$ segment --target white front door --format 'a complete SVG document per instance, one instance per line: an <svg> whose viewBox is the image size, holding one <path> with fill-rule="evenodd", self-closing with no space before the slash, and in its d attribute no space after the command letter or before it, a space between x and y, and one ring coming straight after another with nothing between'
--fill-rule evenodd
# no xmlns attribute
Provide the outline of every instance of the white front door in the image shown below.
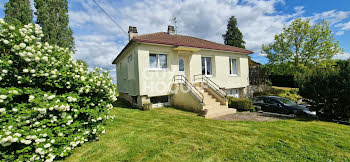
<svg viewBox="0 0 350 162"><path fill-rule="evenodd" d="M185 61L184 57L179 57L178 66L179 64L179 74L177 75L184 75L182 76L186 77L185 66Z"/></svg>

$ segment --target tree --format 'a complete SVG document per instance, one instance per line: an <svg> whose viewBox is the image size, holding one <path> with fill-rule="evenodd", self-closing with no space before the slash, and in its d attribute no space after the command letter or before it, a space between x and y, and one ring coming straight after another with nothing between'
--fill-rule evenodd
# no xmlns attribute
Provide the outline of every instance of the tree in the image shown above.
<svg viewBox="0 0 350 162"><path fill-rule="evenodd" d="M233 16L231 16L228 21L227 28L227 29L226 33L221 36L224 38L224 43L227 45L233 46L241 48L245 48L245 41L243 39L243 34L242 34L237 26L237 21L235 17Z"/></svg>
<svg viewBox="0 0 350 162"><path fill-rule="evenodd" d="M328 120L330 119L350 121L350 82L350 61L338 60L334 66L330 66L326 68L316 68L306 72L303 76L298 79L299 87L299 91L302 96L307 99L311 106L312 110L319 112L318 116Z"/></svg>
<svg viewBox="0 0 350 162"><path fill-rule="evenodd" d="M72 29L68 26L69 22L68 9L68 4L67 0L57 0L53 1L41 0L34 0L37 11L35 14L37 15L37 23L42 27L44 35L43 41L53 44L60 45L58 46L68 48L74 50L75 45L74 44L74 40L73 33Z"/></svg>
<svg viewBox="0 0 350 162"><path fill-rule="evenodd" d="M323 21L317 24L310 25L310 19L303 20L300 18L293 21L290 26L283 28L283 32L276 35L273 43L267 45L263 45L262 48L263 53L267 54L267 57L269 60L268 64L270 68L271 72L281 75L293 75L300 74L307 69L311 69L319 66L324 67L335 62L331 60L334 55L343 53L343 49L339 47L339 42L335 40L334 36L331 31L327 22Z"/></svg>
<svg viewBox="0 0 350 162"><path fill-rule="evenodd" d="M28 0L10 0L4 5L5 9L5 16L4 20L8 23L13 24L27 24L31 22L32 22L33 16L33 12L30 5L30 1Z"/></svg>

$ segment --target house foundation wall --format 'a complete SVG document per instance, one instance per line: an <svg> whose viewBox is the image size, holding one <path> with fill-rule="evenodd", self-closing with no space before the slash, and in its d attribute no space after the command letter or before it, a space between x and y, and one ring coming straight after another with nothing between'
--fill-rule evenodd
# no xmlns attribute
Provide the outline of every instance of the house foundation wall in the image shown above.
<svg viewBox="0 0 350 162"><path fill-rule="evenodd" d="M123 93L119 92L119 97L127 101L131 104L134 104L132 102L132 98L129 94L125 93Z"/></svg>
<svg viewBox="0 0 350 162"><path fill-rule="evenodd" d="M202 111L203 107L189 92L185 92L180 89L187 89L182 86L184 85L178 84L174 84L172 89L174 90L177 89L177 93L176 91L175 94L171 96L171 104L175 106L189 111L196 112L198 113Z"/></svg>

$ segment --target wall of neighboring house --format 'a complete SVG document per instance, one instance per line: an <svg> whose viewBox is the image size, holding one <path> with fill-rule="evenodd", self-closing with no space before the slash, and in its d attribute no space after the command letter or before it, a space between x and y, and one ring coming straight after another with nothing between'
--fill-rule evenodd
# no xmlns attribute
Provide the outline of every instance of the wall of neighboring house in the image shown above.
<svg viewBox="0 0 350 162"><path fill-rule="evenodd" d="M129 48L129 50L125 51L126 53L121 57L119 62L116 64L117 78L118 92L120 93L124 93L131 96L135 96L139 95L139 80L138 76L139 72L138 65L138 53L137 46L134 45ZM122 94L121 97L123 96Z"/></svg>

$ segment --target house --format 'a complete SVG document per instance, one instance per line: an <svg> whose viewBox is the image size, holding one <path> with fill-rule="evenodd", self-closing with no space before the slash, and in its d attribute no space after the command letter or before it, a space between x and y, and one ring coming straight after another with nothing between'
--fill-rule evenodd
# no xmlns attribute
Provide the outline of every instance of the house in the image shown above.
<svg viewBox="0 0 350 162"><path fill-rule="evenodd" d="M152 103L154 107L158 107L170 105L181 107L196 112L205 112L207 117L211 117L235 112L235 109L228 109L226 96L245 97L249 81L248 54L254 53L248 50L231 46L221 44L193 37L175 34L174 26L168 26L168 32L161 32L142 35L138 35L136 27L129 27L129 42L112 63L116 65L118 90L120 97L125 99L137 107L141 107L146 103Z"/></svg>

